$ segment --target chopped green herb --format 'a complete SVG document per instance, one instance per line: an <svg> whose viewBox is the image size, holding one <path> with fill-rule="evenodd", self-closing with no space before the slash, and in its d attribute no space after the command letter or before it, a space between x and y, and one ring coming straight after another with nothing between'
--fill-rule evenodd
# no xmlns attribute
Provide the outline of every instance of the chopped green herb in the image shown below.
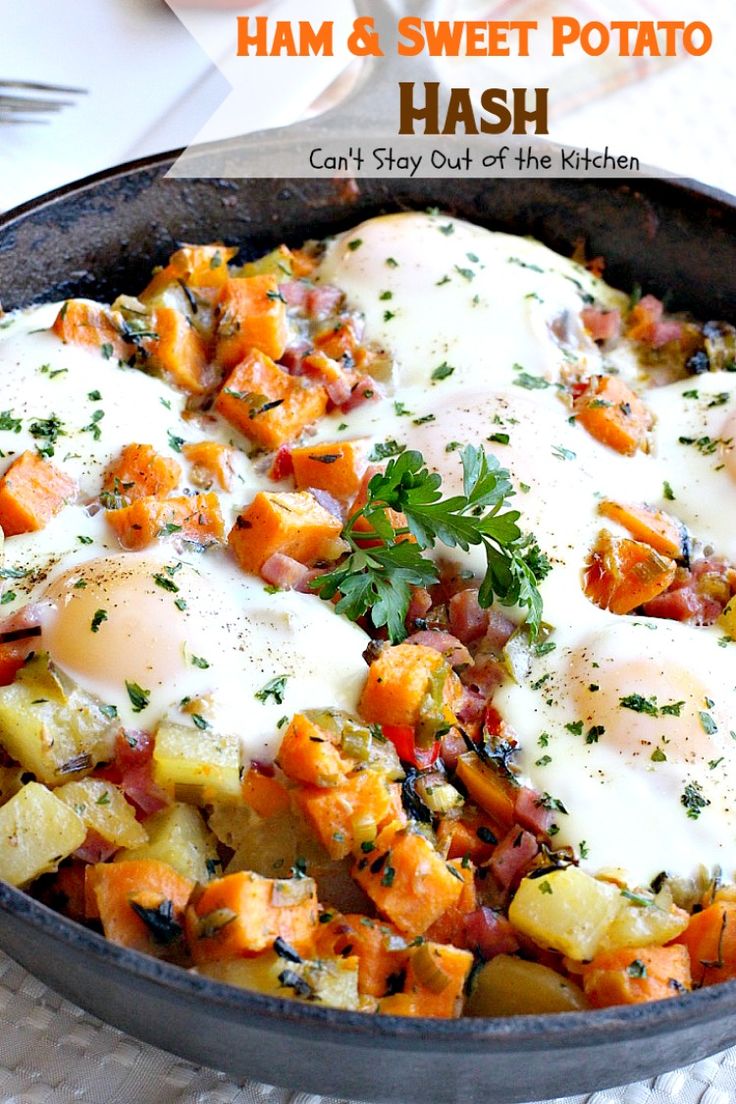
<svg viewBox="0 0 736 1104"><path fill-rule="evenodd" d="M180 588L172 579L163 574L158 573L153 575L154 581L158 587L171 593L178 593Z"/></svg>
<svg viewBox="0 0 736 1104"><path fill-rule="evenodd" d="M627 966L626 971L629 976L633 978L643 978L647 977L647 970L645 965L641 960L635 959Z"/></svg>
<svg viewBox="0 0 736 1104"><path fill-rule="evenodd" d="M191 663L195 666L200 669L208 669L210 666L209 662L205 659L199 656L191 655Z"/></svg>
<svg viewBox="0 0 736 1104"><path fill-rule="evenodd" d="M84 535L78 535L77 538L81 545L90 545L93 543L93 539L91 537Z"/></svg>
<svg viewBox="0 0 736 1104"><path fill-rule="evenodd" d="M197 728L203 731L210 729L211 725L201 714L195 713L191 713L191 719Z"/></svg>
<svg viewBox="0 0 736 1104"><path fill-rule="evenodd" d="M362 239L353 239L347 243L347 247L352 253L361 247L363 243Z"/></svg>
<svg viewBox="0 0 736 1104"><path fill-rule="evenodd" d="M100 626L103 622L108 620L108 615L106 610L102 609L97 609L91 621L91 631L96 634L99 630Z"/></svg>
<svg viewBox="0 0 736 1104"><path fill-rule="evenodd" d="M663 762L667 761L667 757L665 753L662 749L656 748L652 753L650 758L652 762Z"/></svg>
<svg viewBox="0 0 736 1104"><path fill-rule="evenodd" d="M551 385L547 380L540 376L533 375L525 371L521 371L514 377L513 382L515 385L529 390L540 390L549 388Z"/></svg>
<svg viewBox="0 0 736 1104"><path fill-rule="evenodd" d="M288 676L282 675L271 679L262 689L255 693L255 698L265 704L271 696L277 704L282 704L285 696L285 689Z"/></svg>
<svg viewBox="0 0 736 1104"><path fill-rule="evenodd" d="M181 453L185 441L182 437L175 435L172 430L168 430L167 434L170 447L177 453Z"/></svg>
<svg viewBox="0 0 736 1104"><path fill-rule="evenodd" d="M441 381L451 376L455 370L454 366L450 366L446 361L441 364L432 372L431 377L432 381Z"/></svg>
<svg viewBox="0 0 736 1104"><path fill-rule="evenodd" d="M639 713L644 713L656 717L659 713L655 697L645 698L641 695L637 693L625 696L619 699L619 706L629 709Z"/></svg>
<svg viewBox="0 0 736 1104"><path fill-rule="evenodd" d="M376 442L368 458L369 460L374 462L383 460L400 455L406 449L406 445L399 443L394 439L389 439L384 442Z"/></svg>
<svg viewBox="0 0 736 1104"><path fill-rule="evenodd" d="M561 446L553 446L552 453L558 458L564 460L572 460L576 459L576 453Z"/></svg>
<svg viewBox="0 0 736 1104"><path fill-rule="evenodd" d="M681 798L681 803L686 810L688 818L693 820L697 820L704 808L711 804L710 800L703 795L702 788L697 781L687 784Z"/></svg>
<svg viewBox="0 0 736 1104"><path fill-rule="evenodd" d="M704 732L708 735L714 735L718 730L717 724L709 713L700 710L699 715L700 722Z"/></svg>
<svg viewBox="0 0 736 1104"><path fill-rule="evenodd" d="M149 704L151 691L142 689L137 683L126 680L125 684L132 707L134 713L142 712Z"/></svg>

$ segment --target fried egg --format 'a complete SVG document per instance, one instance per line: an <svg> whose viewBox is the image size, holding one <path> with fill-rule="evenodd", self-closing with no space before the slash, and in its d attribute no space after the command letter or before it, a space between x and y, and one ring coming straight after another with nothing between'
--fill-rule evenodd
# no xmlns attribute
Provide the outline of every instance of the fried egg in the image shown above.
<svg viewBox="0 0 736 1104"><path fill-rule="evenodd" d="M80 490L79 504L66 506L44 529L5 540L3 611L8 617L28 605L42 630L36 648L48 652L52 662L103 703L115 707L124 727L151 731L167 716L192 725L192 714L181 707L200 700L211 729L240 735L244 759L272 760L280 741L279 720L305 708L330 706L354 711L365 675L365 633L315 597L294 592L273 593L258 579L242 572L225 549L198 550L173 538L144 553L123 552L102 513L83 504L99 494L104 470L130 440L151 444L160 454L176 459L183 471L179 494L193 490L182 448L184 442L205 439L242 444L230 426L215 416L183 417L183 394L165 383L78 346L64 345L48 330L59 305L37 308L17 317L0 339L0 474L24 449L46 448L54 464L75 478ZM238 459L232 492L219 494L227 531L242 505L270 481L243 455ZM260 694L273 679L280 680L278 693Z"/></svg>

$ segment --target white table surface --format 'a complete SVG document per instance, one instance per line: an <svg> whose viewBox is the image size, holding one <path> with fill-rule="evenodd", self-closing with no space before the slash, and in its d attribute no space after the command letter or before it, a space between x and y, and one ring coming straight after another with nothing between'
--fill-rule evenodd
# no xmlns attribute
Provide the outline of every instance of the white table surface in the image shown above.
<svg viewBox="0 0 736 1104"><path fill-rule="evenodd" d="M44 127L0 127L0 211L59 185L132 157L187 144L221 103L229 86L161 0L0 0L0 76L81 84L90 94ZM317 1098L248 1083L239 1086L224 1075L192 1065L125 1036L64 1001L0 953L0 1104L316 1104ZM736 193L736 166L732 133L735 92L732 60L736 43L736 18L731 0L708 0L707 5L681 2L707 16L717 33L717 46L705 67L691 60L619 90L555 121L552 137L570 144L609 145ZM571 1098L565 1104L725 1104L736 1099L736 1048L706 1062L624 1089ZM243 129L285 122L330 80L335 70L314 64L303 102L254 93L253 118L243 120ZM298 11L299 0L277 0L288 11ZM477 11L484 0L462 0Z"/></svg>

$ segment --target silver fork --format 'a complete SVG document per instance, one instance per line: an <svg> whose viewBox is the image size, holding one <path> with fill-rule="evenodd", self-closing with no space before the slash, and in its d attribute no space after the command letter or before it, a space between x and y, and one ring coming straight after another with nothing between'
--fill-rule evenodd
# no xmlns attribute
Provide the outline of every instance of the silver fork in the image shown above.
<svg viewBox="0 0 736 1104"><path fill-rule="evenodd" d="M0 80L0 124L42 124L48 121L47 117L75 103L75 99L69 98L86 94L87 89L57 85L34 81L10 80Z"/></svg>

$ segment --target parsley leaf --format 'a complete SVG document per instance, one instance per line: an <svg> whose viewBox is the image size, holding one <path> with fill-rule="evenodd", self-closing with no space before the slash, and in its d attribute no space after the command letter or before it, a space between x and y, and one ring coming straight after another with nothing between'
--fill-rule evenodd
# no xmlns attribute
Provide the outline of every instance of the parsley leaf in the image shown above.
<svg viewBox="0 0 736 1104"><path fill-rule="evenodd" d="M485 548L487 571L478 593L481 606L488 607L496 597L503 605L520 605L528 610L528 623L534 636L541 620L542 600L536 585L550 570L549 562L532 536L523 534L518 524L519 511L507 509L507 500L513 493L508 471L481 447L467 446L462 451L463 493L442 499L440 475L429 471L420 452L408 450L389 460L385 472L374 475L369 484L366 503L347 520L342 535L352 551L336 568L312 581L312 587L325 601L341 594L336 609L354 621L370 611L374 627L386 626L392 642L406 638L405 621L412 586L430 586L438 580L436 565L422 554L439 543L467 551L472 545ZM394 528L388 510L405 515L406 527ZM368 526L356 532L356 525L362 519ZM411 533L416 544L399 539ZM366 549L367 539L376 545Z"/></svg>

